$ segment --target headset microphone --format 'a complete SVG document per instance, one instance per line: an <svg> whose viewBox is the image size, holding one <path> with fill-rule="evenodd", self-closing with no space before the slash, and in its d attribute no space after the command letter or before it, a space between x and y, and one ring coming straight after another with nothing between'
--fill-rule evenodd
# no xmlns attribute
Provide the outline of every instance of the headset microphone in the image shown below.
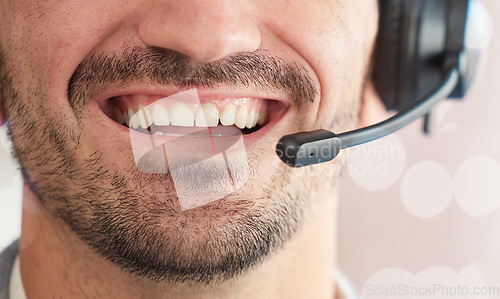
<svg viewBox="0 0 500 299"><path fill-rule="evenodd" d="M470 11L474 0L409 0L379 0L379 31L375 48L373 79L378 92L387 108L399 110L397 114L382 122L363 128L338 134L325 130L302 132L282 137L276 146L276 153L283 162L292 167L300 167L329 161L335 158L342 149L362 144L385 136L398 130L424 115L429 116L433 107L440 101L448 97L460 98L464 96L473 78L477 65L479 50L466 48L466 38L473 30L475 20L468 20L469 15L477 19L477 15Z"/></svg>
<svg viewBox="0 0 500 299"><path fill-rule="evenodd" d="M342 149L362 144L385 136L396 131L412 122L418 118L428 113L436 103L445 98L450 94L456 86L458 81L458 71L454 69L449 72L449 76L445 84L433 94L423 101L419 102L384 121L374 125L356 130L343 133L337 135L332 132L325 130L320 130L298 133L282 137L278 143L276 151L281 160L291 167L301 167L329 161L335 158Z"/></svg>

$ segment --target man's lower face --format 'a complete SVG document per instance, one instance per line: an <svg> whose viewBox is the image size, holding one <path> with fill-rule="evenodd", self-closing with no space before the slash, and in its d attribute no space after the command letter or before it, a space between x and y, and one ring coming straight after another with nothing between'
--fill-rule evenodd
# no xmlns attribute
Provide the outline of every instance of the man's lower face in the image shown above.
<svg viewBox="0 0 500 299"><path fill-rule="evenodd" d="M19 78L6 71L12 69L7 55L2 64L2 101L8 119L15 152L20 162L25 180L45 208L57 221L62 220L82 240L110 261L131 273L157 281L196 281L205 283L232 278L262 261L296 235L305 221L312 200L310 191L325 192L332 190L335 179L328 166L316 166L298 170L289 168L279 161L274 150L280 136L314 127L300 113L317 104L318 92L303 69L266 53L238 54L222 62L194 64L186 58L174 53L133 47L130 52L88 57L76 70L68 85L67 107L58 107L50 97L50 84L41 78ZM174 122L171 114L169 126L152 124L145 128L139 122L132 124L134 113L145 107L149 107L145 115L154 114L155 105L174 95L195 90L200 104L215 104L220 116L230 105L237 107L259 101L259 110L267 115L256 127L241 129L242 125L218 122L211 130L232 128L234 142L197 160L197 151L189 149L190 144L208 144L211 150L223 143L227 136L218 135L194 123L181 124L188 116ZM357 109L338 109L337 116L343 127L352 125L356 121ZM233 188L210 197L206 190L220 190L229 183ZM184 105L182 96L164 105ZM351 94L357 101L361 88L360 83ZM193 134L182 134L187 129L195 130ZM203 136L195 135L198 129L205 132ZM179 143L185 148L175 151ZM133 147L148 150L136 152ZM234 143L240 146L231 152Z"/></svg>

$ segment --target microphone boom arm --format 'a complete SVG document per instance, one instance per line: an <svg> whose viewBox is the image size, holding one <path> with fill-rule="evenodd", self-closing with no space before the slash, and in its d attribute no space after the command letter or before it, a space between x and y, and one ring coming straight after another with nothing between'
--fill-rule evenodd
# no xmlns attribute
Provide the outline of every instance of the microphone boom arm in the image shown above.
<svg viewBox="0 0 500 299"><path fill-rule="evenodd" d="M276 148L276 152L282 161L288 165L294 167L301 167L326 162L335 158L342 149L358 145L381 138L402 128L428 113L439 102L451 94L459 81L459 74L457 69L454 68L448 71L447 79L437 90L409 107L404 109L388 119L379 123L366 127L342 133L338 135L327 130L318 130L293 134L282 137L278 143Z"/></svg>

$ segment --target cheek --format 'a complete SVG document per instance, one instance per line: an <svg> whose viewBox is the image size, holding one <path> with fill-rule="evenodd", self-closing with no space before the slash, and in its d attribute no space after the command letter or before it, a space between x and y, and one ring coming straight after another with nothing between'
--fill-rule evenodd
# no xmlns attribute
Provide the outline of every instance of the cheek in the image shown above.
<svg viewBox="0 0 500 299"><path fill-rule="evenodd" d="M309 26L301 37L297 37L296 45L301 45L298 49L317 78L320 90L320 101L311 108L309 118L316 121L313 127L330 128L335 118L336 131L340 127L344 128L353 126L352 119L356 118L362 88L367 70L367 52L366 41L363 35L364 31L359 29L359 25L354 21L337 16L325 19L323 23L317 20Z"/></svg>
<svg viewBox="0 0 500 299"><path fill-rule="evenodd" d="M71 1L48 1L13 1L3 5L3 16L0 20L0 43L6 69L11 80L12 93L3 95L8 105L13 107L17 110L22 110L22 114L17 114L17 120L11 119L12 126L18 135L27 134L34 130L29 130L26 122L37 119L36 126L40 127L50 122L59 123L74 124L73 112L70 107L66 96L67 83L71 75L74 56L68 53L78 53L78 42L86 38L82 35L74 34L79 29L68 21L81 22L82 15L71 15L72 10L65 10ZM87 21L79 26L85 25L92 31L92 26L86 25L93 22ZM38 137L32 134L34 138Z"/></svg>
<svg viewBox="0 0 500 299"><path fill-rule="evenodd" d="M321 87L321 98L315 118L317 122L316 127L331 128L334 123L334 130L341 131L356 125L354 121L357 117L362 91L369 67L369 63L374 36L366 35L365 25L360 20L359 12L355 6L346 6L344 10L339 10L338 14L326 19L324 23L329 25L321 27L319 23L317 33L305 42L311 46L308 55L308 60L317 76Z"/></svg>
<svg viewBox="0 0 500 299"><path fill-rule="evenodd" d="M361 89L365 78L368 53L369 48L365 45L371 42L372 37L366 34L365 25L361 20L367 20L363 16L367 10L360 10L358 1L335 1L306 3L298 0L292 8L283 10L269 23L274 33L298 54L318 84L322 98L309 108L306 114L311 123L314 119L315 123L308 126L327 128L331 126L333 118L337 117L345 119L355 118L358 101L361 95ZM300 3L304 4L303 9L297 9ZM348 113L352 116L339 115Z"/></svg>
<svg viewBox="0 0 500 299"><path fill-rule="evenodd" d="M63 121L70 125L76 125L76 119L67 99L67 90L69 79L78 65L101 41L105 39L120 21L118 17L113 17L110 12L120 15L120 8L114 7L119 1L94 0L80 1L73 0L63 1L43 0L45 1L13 1L9 7L5 7L3 13L5 17L0 20L0 43L14 88L20 93L19 100L28 102L27 107L43 107L44 114L50 115L54 121Z"/></svg>
<svg viewBox="0 0 500 299"><path fill-rule="evenodd" d="M75 68L86 55L108 35L115 22L119 22L118 18L111 16L110 12L117 13L121 10L117 6L118 1L99 1L95 0L79 1L74 0L64 1L44 0L46 1L24 1L10 6L8 11L3 13L9 17L2 20L1 34L2 38L2 47L12 64L22 72L21 77L31 81L39 80L50 86L50 89L65 89L68 80Z"/></svg>

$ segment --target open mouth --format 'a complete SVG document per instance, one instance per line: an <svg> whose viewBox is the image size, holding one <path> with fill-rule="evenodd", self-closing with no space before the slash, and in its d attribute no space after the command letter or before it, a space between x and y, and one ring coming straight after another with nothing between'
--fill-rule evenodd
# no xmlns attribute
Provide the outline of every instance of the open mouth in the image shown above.
<svg viewBox="0 0 500 299"><path fill-rule="evenodd" d="M191 133L185 134L199 128L201 132L207 132L207 128L212 135L223 134L234 130L224 130L224 128L237 127L243 135L253 134L268 125L272 119L278 118L286 111L286 106L280 101L261 98L226 98L205 100L198 98L196 92L192 93L188 91L167 97L143 95L124 95L108 98L101 107L107 116L121 125L141 133L160 136L178 136L201 137Z"/></svg>

